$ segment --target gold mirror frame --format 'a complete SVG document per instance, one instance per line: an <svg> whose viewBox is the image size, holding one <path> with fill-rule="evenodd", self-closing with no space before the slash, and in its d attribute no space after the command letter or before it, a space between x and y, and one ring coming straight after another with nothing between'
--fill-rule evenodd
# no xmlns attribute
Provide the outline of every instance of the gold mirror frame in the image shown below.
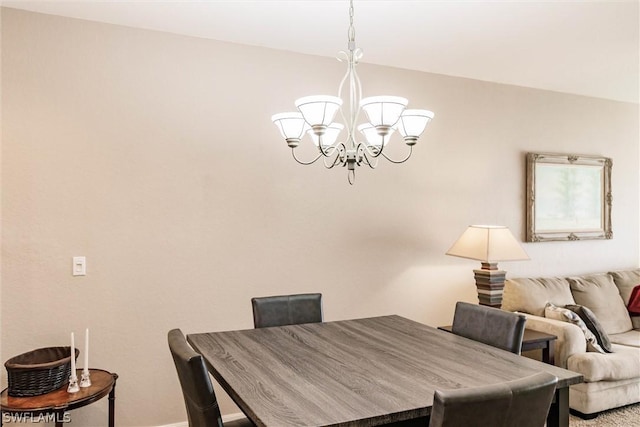
<svg viewBox="0 0 640 427"><path fill-rule="evenodd" d="M612 239L611 210L612 204L611 181L612 159L604 157L540 153L527 153L527 172L526 176L527 196L527 219L526 242L565 241L604 239Z"/></svg>

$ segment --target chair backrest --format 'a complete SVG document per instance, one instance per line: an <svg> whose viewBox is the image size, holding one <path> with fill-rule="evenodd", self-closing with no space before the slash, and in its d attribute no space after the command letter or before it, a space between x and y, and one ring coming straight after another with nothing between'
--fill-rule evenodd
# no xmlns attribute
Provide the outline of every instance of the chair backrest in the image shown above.
<svg viewBox="0 0 640 427"><path fill-rule="evenodd" d="M462 302L457 302L454 317L452 328L452 332L458 335L480 342L520 355L526 320L524 315L510 312L495 308Z"/></svg>
<svg viewBox="0 0 640 427"><path fill-rule="evenodd" d="M501 427L505 425L511 400L511 389L504 383L464 389L436 390L434 394L434 400L430 418L429 427Z"/></svg>
<svg viewBox="0 0 640 427"><path fill-rule="evenodd" d="M254 327L259 328L297 324L323 322L322 305L322 294L318 293L311 293L309 294L301 294L263 297L256 297L251 299L253 311Z"/></svg>
<svg viewBox="0 0 640 427"><path fill-rule="evenodd" d="M557 382L557 378L549 373L543 372L522 379L484 386L464 389L442 390L436 390L434 394L434 401L431 413L429 427L543 427L545 424Z"/></svg>
<svg viewBox="0 0 640 427"><path fill-rule="evenodd" d="M180 329L174 329L168 332L168 343L177 371L185 403L190 427L223 427L221 416L217 401L207 369L201 356L190 347Z"/></svg>
<svg viewBox="0 0 640 427"><path fill-rule="evenodd" d="M512 392L512 402L506 426L531 427L540 427L544 426L555 391L557 383L557 377L546 372L542 372L519 380L509 382Z"/></svg>

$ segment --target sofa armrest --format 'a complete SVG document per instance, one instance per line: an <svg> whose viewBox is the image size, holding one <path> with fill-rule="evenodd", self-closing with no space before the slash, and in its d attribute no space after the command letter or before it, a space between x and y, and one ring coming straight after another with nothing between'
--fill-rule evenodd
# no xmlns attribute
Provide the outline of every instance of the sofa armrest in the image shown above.
<svg viewBox="0 0 640 427"><path fill-rule="evenodd" d="M554 346L555 352L555 365L567 369L567 359L572 355L578 353L584 353L587 351L585 335L579 327L573 324L561 321L528 314L525 314L527 318L526 328L537 331L557 336Z"/></svg>

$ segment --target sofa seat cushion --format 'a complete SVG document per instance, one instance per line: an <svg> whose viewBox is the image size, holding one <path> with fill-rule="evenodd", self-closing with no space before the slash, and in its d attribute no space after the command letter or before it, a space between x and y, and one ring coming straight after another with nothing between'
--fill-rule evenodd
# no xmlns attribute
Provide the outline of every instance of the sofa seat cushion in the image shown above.
<svg viewBox="0 0 640 427"><path fill-rule="evenodd" d="M615 283L612 276L608 274L592 275L567 278L575 301L579 305L586 306L593 312L607 334L616 334L626 332L632 330L632 325L630 317L625 304Z"/></svg>
<svg viewBox="0 0 640 427"><path fill-rule="evenodd" d="M616 381L585 382L571 386L569 396L570 407L584 414L596 414L602 411L627 405L640 402L640 377L631 379ZM600 425L598 418L583 424L596 427ZM631 427L627 423L624 427Z"/></svg>
<svg viewBox="0 0 640 427"><path fill-rule="evenodd" d="M624 333L609 335L609 338L612 343L622 345L633 347L640 348L640 330L635 329Z"/></svg>
<svg viewBox="0 0 640 427"><path fill-rule="evenodd" d="M614 353L604 354L593 352L578 353L569 357L567 363L567 369L580 373L584 376L584 382L610 381L622 380L636 378L640 377L640 348L626 346L614 344L613 347Z"/></svg>
<svg viewBox="0 0 640 427"><path fill-rule="evenodd" d="M575 304L568 281L561 278L519 278L506 280L503 295L502 309L509 311L518 311L542 317L544 317L545 308L547 303L551 303L556 306L564 306L568 304Z"/></svg>

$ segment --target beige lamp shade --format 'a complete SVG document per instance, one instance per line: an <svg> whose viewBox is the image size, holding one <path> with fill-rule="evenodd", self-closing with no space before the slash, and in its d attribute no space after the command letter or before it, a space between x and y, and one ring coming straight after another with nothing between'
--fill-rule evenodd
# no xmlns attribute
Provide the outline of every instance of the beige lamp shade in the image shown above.
<svg viewBox="0 0 640 427"><path fill-rule="evenodd" d="M495 263L503 261L529 260L529 257L510 231L507 227L503 226L481 225L471 225L459 238L454 244L445 254L449 255L476 260L486 263Z"/></svg>

